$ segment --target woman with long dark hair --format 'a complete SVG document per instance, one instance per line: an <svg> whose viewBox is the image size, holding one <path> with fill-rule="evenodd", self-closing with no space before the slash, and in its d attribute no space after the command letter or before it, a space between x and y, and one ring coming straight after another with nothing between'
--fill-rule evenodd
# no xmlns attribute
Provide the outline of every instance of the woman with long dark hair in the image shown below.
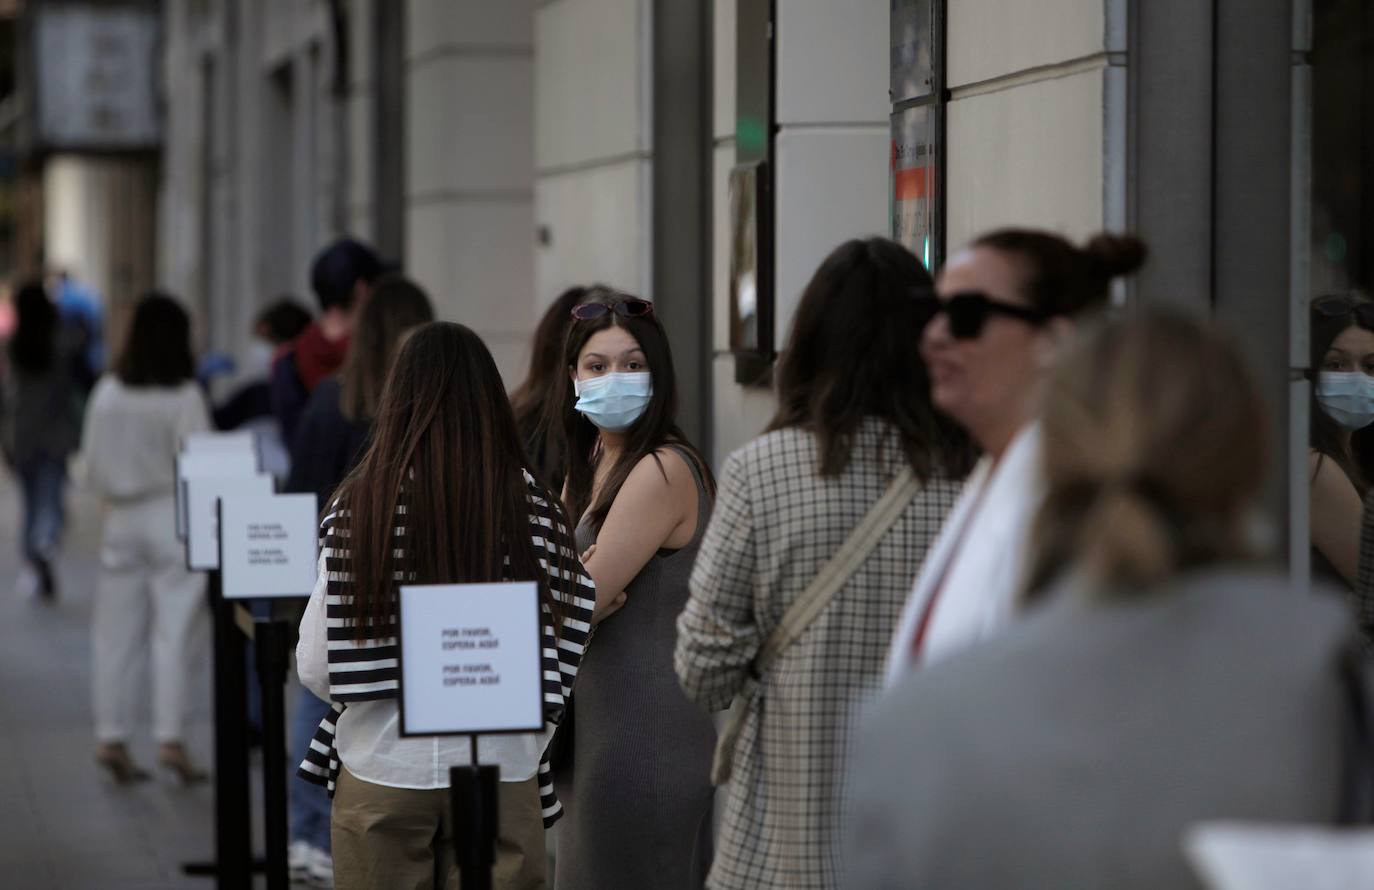
<svg viewBox="0 0 1374 890"><path fill-rule="evenodd" d="M778 412L766 434L730 456L722 471L721 497L691 579L692 595L678 623L677 671L686 692L704 707L720 710L751 687L736 742L727 731L721 740L734 764L710 886L714 888L824 888L840 886L839 849L845 761L859 704L879 687L886 649L913 579L955 499L973 456L966 436L931 405L927 372L911 341L919 333L932 278L912 253L890 240L875 238L843 243L824 260L803 293L777 375ZM868 514L895 490L894 509L852 571L834 574L811 621L792 631L786 616L817 601L813 584ZM795 638L784 644L772 643L780 632Z"/></svg>
<svg viewBox="0 0 1374 890"><path fill-rule="evenodd" d="M650 302L604 288L593 288L576 307L563 358L567 375L560 386L560 409L569 455L564 496L571 516L579 517L576 540L598 588L599 627L575 699L575 720L560 730L555 767L560 796L568 800L569 819L559 834L556 884L561 890L701 887L709 863L711 792L708 773L714 730L708 715L685 697L672 671L675 621L687 599L687 580L714 500L714 482L703 458L676 424L677 388L668 340Z"/></svg>
<svg viewBox="0 0 1374 890"><path fill-rule="evenodd" d="M587 295L588 289L580 286L566 289L546 311L536 329L532 344L530 362L526 378L511 394L512 407L535 474L554 490L561 490L564 472L563 421L555 413L553 406L565 380L566 372L563 355L567 332L572 322L571 310Z"/></svg>
<svg viewBox="0 0 1374 890"><path fill-rule="evenodd" d="M135 727L142 662L152 650L153 735L160 744L159 761L188 784L204 780L204 774L190 762L183 743L194 666L209 645L209 620L202 574L189 571L175 532L174 461L185 436L211 428L203 393L195 383L188 315L172 297L154 293L140 300L115 371L97 384L88 406L83 447L90 486L105 501L100 580L93 607L93 694L99 762L121 783L147 778L128 755L127 743Z"/></svg>
<svg viewBox="0 0 1374 890"><path fill-rule="evenodd" d="M67 479L67 458L78 446L80 435L80 392L72 373L82 345L61 326L57 308L39 283L31 283L21 287L14 297L17 325L0 369L0 446L6 461L20 480L23 503L21 546L29 574L21 579L21 587L35 588L46 600L56 596L55 561L65 523L63 498Z"/></svg>
<svg viewBox="0 0 1374 890"><path fill-rule="evenodd" d="M437 868L444 880L455 883L448 790L449 767L469 762L469 742L452 738L399 738L396 624L398 580L416 585L535 580L542 602L546 720L559 720L588 635L595 592L578 559L556 495L536 483L525 467L519 435L496 364L478 336L464 326L433 321L414 330L399 351L378 406L371 442L356 469L344 480L324 521L319 581L302 620L297 656L302 684L336 706L322 723L300 774L333 790L332 841L336 888L430 887ZM517 888L544 886L542 812L546 821L556 819L560 809L540 763L546 734L486 736L480 740L480 762L501 767L500 832L496 870L499 886Z"/></svg>
<svg viewBox="0 0 1374 890"><path fill-rule="evenodd" d="M1369 491L1371 467L1365 453L1370 445L1370 425L1374 423L1374 303L1360 293L1321 296L1312 302L1310 311L1311 385L1309 460L1310 480L1310 515L1313 576L1350 590L1357 582L1362 501Z"/></svg>
<svg viewBox="0 0 1374 890"><path fill-rule="evenodd" d="M418 285L403 277L388 277L379 281L359 312L348 354L339 375L322 381L311 394L296 430L286 491L314 493L321 507L329 505L335 490L362 457L376 417L387 374L406 333L434 319L430 299ZM289 830L290 841L289 862L294 874L318 878L331 874L330 805L324 790L298 780L291 783ZM329 709L328 703L303 688L295 703L291 721L291 750L298 759L305 758L315 731Z"/></svg>

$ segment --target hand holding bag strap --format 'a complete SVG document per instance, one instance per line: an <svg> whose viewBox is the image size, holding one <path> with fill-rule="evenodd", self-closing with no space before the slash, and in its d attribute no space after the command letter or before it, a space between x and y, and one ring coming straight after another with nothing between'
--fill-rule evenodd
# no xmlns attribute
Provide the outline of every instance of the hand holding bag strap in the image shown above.
<svg viewBox="0 0 1374 890"><path fill-rule="evenodd" d="M783 652L799 639L881 541L920 491L921 485L909 467L904 467L880 498L852 531L841 546L784 614L778 625L761 646L751 665L750 676L741 692L737 695L729 717L718 738L711 771L712 785L720 786L730 779L736 746L759 686L759 680Z"/></svg>

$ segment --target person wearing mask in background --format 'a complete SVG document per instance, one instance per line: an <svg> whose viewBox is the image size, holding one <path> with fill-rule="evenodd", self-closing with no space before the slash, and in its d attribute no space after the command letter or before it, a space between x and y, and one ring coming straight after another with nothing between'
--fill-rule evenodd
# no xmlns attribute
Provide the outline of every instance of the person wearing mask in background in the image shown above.
<svg viewBox="0 0 1374 890"><path fill-rule="evenodd" d="M1322 296L1312 301L1310 312L1311 380L1309 463L1310 489L1310 514L1313 578L1353 591L1357 580L1364 495L1369 491L1370 468L1366 459L1370 424L1374 422L1374 304L1360 293Z"/></svg>
<svg viewBox="0 0 1374 890"><path fill-rule="evenodd" d="M1200 821L1329 824L1342 810L1347 698L1356 668L1349 658L1350 617L1336 597L1295 596L1287 575L1250 566L1247 528L1268 471L1263 401L1237 354L1194 320L1152 313L1136 321L1118 320L1067 353L1049 385L1039 459L1046 490L1032 533L1029 614L997 638L907 675L864 721L854 762L848 888L950 887L970 890L1108 887L1118 890L1203 887L1184 858L1188 831Z"/></svg>
<svg viewBox="0 0 1374 890"><path fill-rule="evenodd" d="M23 285L14 298L18 323L0 367L0 445L4 458L21 483L23 517L20 542L26 569L17 582L20 595L38 594L48 601L57 596L56 561L65 525L65 489L68 476L67 459L79 444L81 425L81 393L73 377L73 367L79 362L81 344L70 328L60 323L59 312L40 283Z"/></svg>
<svg viewBox="0 0 1374 890"><path fill-rule="evenodd" d="M578 517L577 544L598 589L597 604L601 623L583 664L570 723L561 727L555 742L555 785L569 812L558 838L555 884L559 890L675 890L701 887L710 865L712 792L708 771L716 733L709 715L684 696L672 665L676 620L688 598L688 579L714 499L714 482L704 460L676 424L677 390L668 338L650 302L603 288L593 288L575 308L564 355L566 373L559 396L568 456L564 495L570 517Z"/></svg>
<svg viewBox="0 0 1374 890"><path fill-rule="evenodd" d="M338 372L346 356L356 317L377 279L390 270L369 247L354 239L344 238L329 245L316 258L311 269L311 283L321 309L319 317L307 327L288 351L274 363L271 382L273 411L281 426L283 441L293 443L297 423L311 394L322 381Z"/></svg>
<svg viewBox="0 0 1374 890"><path fill-rule="evenodd" d="M393 890L458 885L448 784L450 767L470 763L469 740L451 737L399 738L396 573L403 567L412 584L446 584L520 580L537 582L542 608L545 719L559 720L590 630L595 591L578 560L565 517L553 493L539 485L523 466L523 449L501 378L488 350L474 332L457 324L433 322L414 330L403 342L380 400L370 446L323 519L319 580L301 624L297 658L301 682L318 696L335 702L301 768L303 776L335 788L332 810L334 881L339 890ZM550 822L560 814L542 758L546 733L483 736L479 741L481 763L500 765L499 834L492 886L509 890L545 887L545 848L540 810Z"/></svg>
<svg viewBox="0 0 1374 890"><path fill-rule="evenodd" d="M562 440L563 426L562 418L555 416L554 398L563 384L566 373L563 354L568 329L572 321L571 311L587 294L588 288L574 287L563 292L548 309L537 326L532 345L529 368L526 378L511 395L512 407L534 472L539 479L555 491L562 491L565 457Z"/></svg>
<svg viewBox="0 0 1374 890"><path fill-rule="evenodd" d="M291 458L291 475L284 490L288 492L314 493L321 507L329 504L339 483L353 470L365 450L390 365L405 333L434 319L430 301L420 288L404 278L383 278L359 313L355 337L339 377L324 380L313 393L299 424ZM330 852L330 809L327 793L315 785L299 780L290 783L289 863L294 876L323 884L333 874ZM329 711L329 703L302 688L295 702L291 725L291 749L298 762L304 761L316 729Z"/></svg>
<svg viewBox="0 0 1374 890"><path fill-rule="evenodd" d="M717 852L708 885L712 888L840 888L840 846L844 772L855 710L881 683L884 656L910 586L974 459L965 434L933 409L925 367L911 343L919 334L932 278L913 254L890 240L875 238L842 244L822 263L801 298L778 372L779 411L765 435L729 457L721 473L720 498L691 578L691 596L678 622L677 673L689 697L708 709L719 710L741 695L747 716L733 750L721 752L735 759ZM892 506L865 546L847 543L851 533L881 504ZM819 588L815 582L843 552L856 561ZM795 626L784 615L811 615Z"/></svg>
<svg viewBox="0 0 1374 890"><path fill-rule="evenodd" d="M936 299L929 301L930 320L921 339L921 352L929 370L934 405L964 427L984 453L920 572L889 649L887 675L889 685L914 666L929 662L1000 630L1012 617L1016 593L1024 582L1030 522L1043 494L1039 470L1040 434L1035 421L1043 382L1058 349L1072 336L1076 319L1107 307L1111 281L1140 267L1147 250L1134 236L1098 234L1082 250L1056 234L1030 230L1006 229L984 234L945 263L936 280Z"/></svg>
<svg viewBox="0 0 1374 890"><path fill-rule="evenodd" d="M270 473L280 482L285 482L290 468L289 446L282 439L280 425L272 412L271 387L270 380L274 364L289 351L292 344L310 324L311 317L308 311L290 297L281 297L258 313L254 321L253 338L248 347L247 356L239 369L239 378L246 381L212 412L215 428L221 430L247 429L253 432L264 471Z"/></svg>
<svg viewBox="0 0 1374 890"><path fill-rule="evenodd" d="M93 655L92 670L98 761L121 783L147 778L126 749L137 719L141 671L151 649L153 735L160 744L158 760L188 785L204 780L205 774L192 764L183 743L194 667L210 645L204 575L189 571L175 530L174 469L176 455L185 436L211 428L203 394L194 381L189 316L173 298L155 292L139 300L115 373L102 377L89 402L82 447L90 488L105 504L99 581L92 616Z"/></svg>

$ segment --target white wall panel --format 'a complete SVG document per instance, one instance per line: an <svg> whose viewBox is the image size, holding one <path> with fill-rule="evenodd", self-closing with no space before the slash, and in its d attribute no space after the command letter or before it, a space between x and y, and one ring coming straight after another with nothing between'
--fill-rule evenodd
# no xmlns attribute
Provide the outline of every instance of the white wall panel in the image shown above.
<svg viewBox="0 0 1374 890"><path fill-rule="evenodd" d="M652 73L649 61L651 0L560 0L535 12L535 159L540 171L650 151L652 142L651 98Z"/></svg>
<svg viewBox="0 0 1374 890"><path fill-rule="evenodd" d="M533 216L529 203L473 202L411 205L407 214L407 272L430 293L439 317L458 322L483 331L524 332L532 328L533 274L529 255Z"/></svg>
<svg viewBox="0 0 1374 890"><path fill-rule="evenodd" d="M712 318L713 324L712 345L715 350L728 350L730 333L729 277L731 232L728 181L729 174L735 163L735 147L731 142L716 147L713 157L713 208L712 279L713 305Z"/></svg>
<svg viewBox="0 0 1374 890"><path fill-rule="evenodd" d="M714 424L713 452L717 470L728 455L762 433L776 411L776 400L771 388L741 387L734 383L734 358L727 355L715 357L712 371Z"/></svg>
<svg viewBox="0 0 1374 890"><path fill-rule="evenodd" d="M735 134L736 21L737 9L737 0L713 0L713 134L716 138L731 137Z"/></svg>
<svg viewBox="0 0 1374 890"><path fill-rule="evenodd" d="M411 69L407 121L407 193L417 197L444 191L462 194L529 193L533 174L532 139L533 78L531 58L521 56L468 54L439 56Z"/></svg>
<svg viewBox="0 0 1374 890"><path fill-rule="evenodd" d="M1106 45L1104 0L957 0L949 4L948 39L948 74L950 87L957 87L1029 69L1076 59L1104 51Z"/></svg>
<svg viewBox="0 0 1374 890"><path fill-rule="evenodd" d="M538 179L535 191L535 212L538 225L547 228L551 241L536 248L536 285L542 301L570 286L600 282L650 297L651 271L650 161L639 160Z"/></svg>
<svg viewBox="0 0 1374 890"><path fill-rule="evenodd" d="M889 114L889 0L786 0L777 4L777 122L784 126L790 123L844 123L885 121Z"/></svg>
<svg viewBox="0 0 1374 890"><path fill-rule="evenodd" d="M948 215L947 239L951 252L980 232L1005 225L1026 225L1043 227L1080 237L1103 228L1103 71L1095 70L955 101L950 105L948 115L950 149L947 173Z"/></svg>
<svg viewBox="0 0 1374 890"><path fill-rule="evenodd" d="M887 233L888 161L891 141L886 127L787 131L780 133L776 139L777 167L776 192L776 341L781 349L802 289L826 255L846 239Z"/></svg>

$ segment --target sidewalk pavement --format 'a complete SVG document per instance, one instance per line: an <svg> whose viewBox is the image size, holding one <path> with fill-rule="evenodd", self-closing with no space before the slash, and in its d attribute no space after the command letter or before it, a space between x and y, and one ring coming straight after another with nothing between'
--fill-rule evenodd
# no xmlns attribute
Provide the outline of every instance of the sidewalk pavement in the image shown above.
<svg viewBox="0 0 1374 890"><path fill-rule="evenodd" d="M21 565L18 553L19 494L12 476L0 470L0 887L16 890L213 890L213 879L184 877L180 864L214 857L213 784L184 789L164 770L156 769L154 780L127 788L117 787L94 762L89 680L90 664L89 620L98 564L99 519L96 504L76 490L68 494L69 527L58 573L61 587L55 604L21 598L14 589ZM195 760L207 769L213 765L209 652L196 672L194 704L188 738ZM131 750L138 763L154 770L155 745L146 733L132 740ZM258 799L261 787L255 762L254 797Z"/></svg>

